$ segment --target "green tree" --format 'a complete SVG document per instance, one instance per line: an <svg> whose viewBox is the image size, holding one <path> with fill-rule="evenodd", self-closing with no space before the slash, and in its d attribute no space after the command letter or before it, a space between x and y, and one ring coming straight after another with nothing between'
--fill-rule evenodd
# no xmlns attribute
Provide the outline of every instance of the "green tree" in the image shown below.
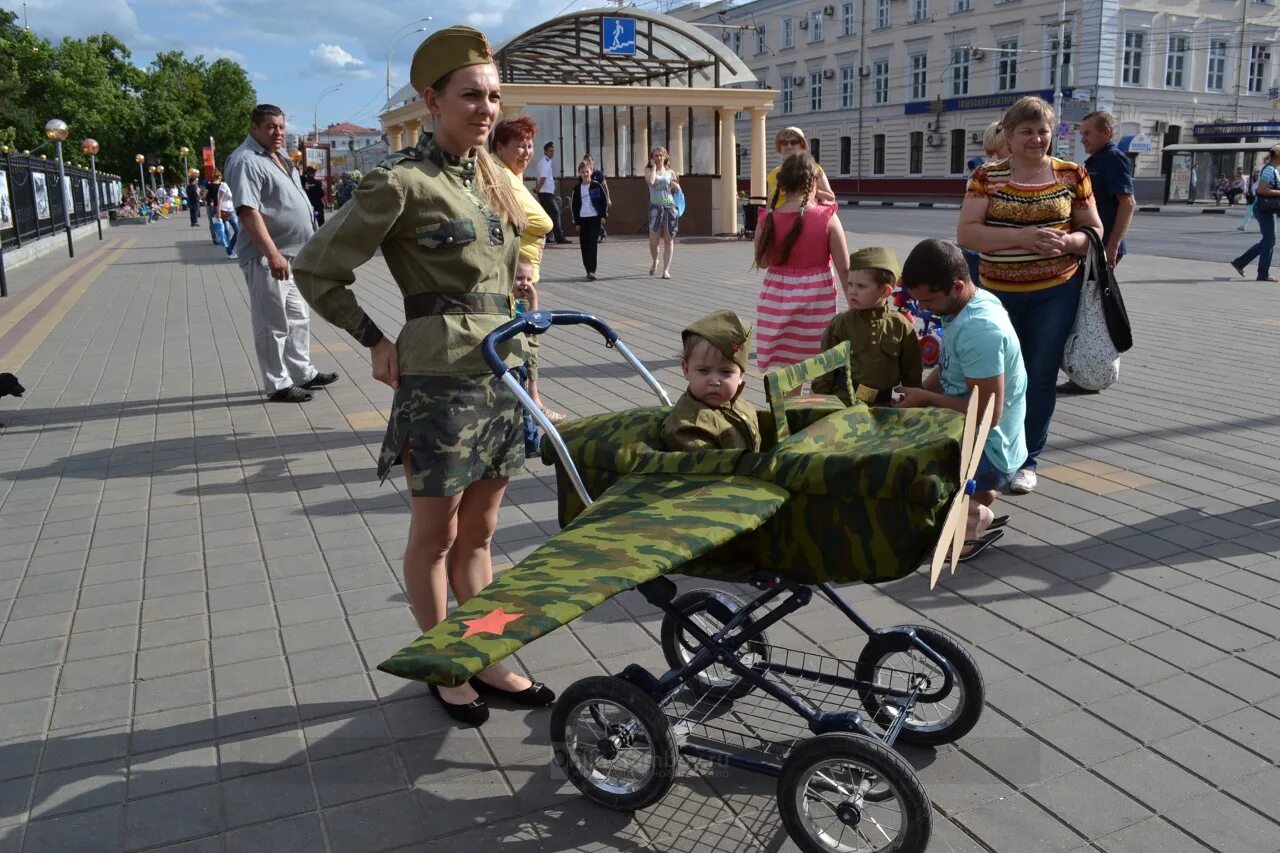
<svg viewBox="0 0 1280 853"><path fill-rule="evenodd" d="M244 68L231 60L223 58L215 61L209 66L205 75L205 95L212 113L212 119L200 136L199 146L206 145L209 137L214 137L220 164L240 142L248 132L251 112L257 101L257 94Z"/></svg>

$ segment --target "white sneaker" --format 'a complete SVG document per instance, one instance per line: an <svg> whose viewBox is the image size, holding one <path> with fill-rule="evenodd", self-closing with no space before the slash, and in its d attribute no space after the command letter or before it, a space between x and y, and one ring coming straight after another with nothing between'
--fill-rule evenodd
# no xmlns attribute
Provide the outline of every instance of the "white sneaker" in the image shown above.
<svg viewBox="0 0 1280 853"><path fill-rule="evenodd" d="M1037 486L1037 476L1035 470L1031 469L1020 469L1012 477L1009 484L1009 491L1015 494L1026 494L1034 491Z"/></svg>

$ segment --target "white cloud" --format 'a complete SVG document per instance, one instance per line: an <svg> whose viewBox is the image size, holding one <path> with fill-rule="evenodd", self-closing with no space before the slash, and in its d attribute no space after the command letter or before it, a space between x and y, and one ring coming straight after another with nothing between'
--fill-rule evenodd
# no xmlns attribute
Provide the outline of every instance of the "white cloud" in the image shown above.
<svg viewBox="0 0 1280 853"><path fill-rule="evenodd" d="M237 51L229 49L215 47L208 49L203 49L198 52L211 61L224 58L231 60L243 66L248 59L244 55Z"/></svg>
<svg viewBox="0 0 1280 853"><path fill-rule="evenodd" d="M250 78L255 82L265 82L270 79L268 75L259 71L254 71L250 73Z"/></svg>
<svg viewBox="0 0 1280 853"><path fill-rule="evenodd" d="M82 0L28 0L27 11L30 26L37 33L55 42L66 36L80 38L103 32L110 32L134 49L147 40L142 32L137 15L128 0L97 0L89 4ZM4 4L19 11L19 20L21 23L21 12L18 3Z"/></svg>
<svg viewBox="0 0 1280 853"><path fill-rule="evenodd" d="M371 72L365 63L357 59L339 45L322 43L310 52L310 56L313 69L322 73L337 73L362 78L370 76Z"/></svg>
<svg viewBox="0 0 1280 853"><path fill-rule="evenodd" d="M500 12L473 12L467 16L467 22L472 26L478 28L492 27L501 24L506 13Z"/></svg>

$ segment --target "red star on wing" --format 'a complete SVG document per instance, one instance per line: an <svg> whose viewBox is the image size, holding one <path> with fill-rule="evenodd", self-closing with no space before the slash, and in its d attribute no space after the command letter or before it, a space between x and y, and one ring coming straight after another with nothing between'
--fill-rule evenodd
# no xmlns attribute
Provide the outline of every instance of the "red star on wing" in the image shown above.
<svg viewBox="0 0 1280 853"><path fill-rule="evenodd" d="M484 633L499 635L504 633L506 624L520 618L522 614L518 613L508 614L504 612L502 608L498 607L484 616L476 619L464 620L464 624L468 626L463 638L467 638L473 635Z"/></svg>

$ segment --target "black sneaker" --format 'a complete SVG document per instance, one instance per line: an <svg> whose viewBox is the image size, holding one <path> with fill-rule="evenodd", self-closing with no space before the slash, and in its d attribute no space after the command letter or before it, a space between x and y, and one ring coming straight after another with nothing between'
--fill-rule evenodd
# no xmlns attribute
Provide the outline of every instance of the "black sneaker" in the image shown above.
<svg viewBox="0 0 1280 853"><path fill-rule="evenodd" d="M312 395L298 386L291 386L286 388L278 390L267 397L268 402L302 403L312 399Z"/></svg>
<svg viewBox="0 0 1280 853"><path fill-rule="evenodd" d="M303 389L312 390L324 387L334 382L339 378L339 374L335 372L325 373L318 372L312 379L296 387Z"/></svg>

